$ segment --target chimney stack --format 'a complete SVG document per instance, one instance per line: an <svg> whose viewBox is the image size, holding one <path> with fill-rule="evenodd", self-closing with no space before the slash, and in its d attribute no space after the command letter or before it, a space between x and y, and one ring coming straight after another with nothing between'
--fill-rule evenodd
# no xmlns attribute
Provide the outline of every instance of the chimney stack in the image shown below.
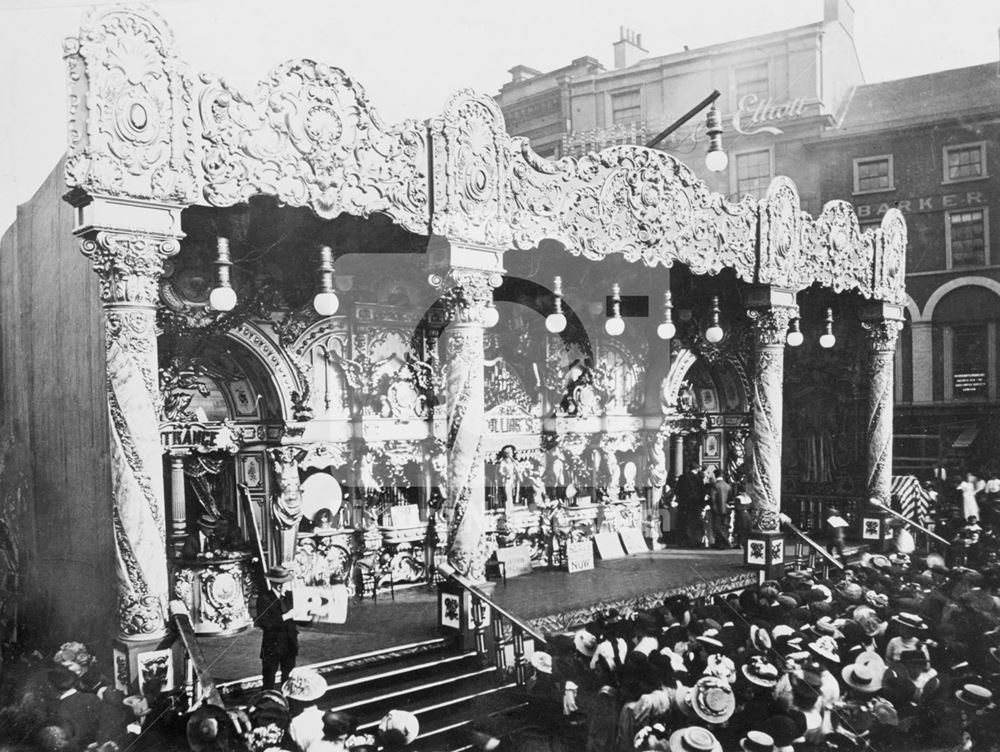
<svg viewBox="0 0 1000 752"><path fill-rule="evenodd" d="M833 23L840 22L843 26L849 35L853 36L853 27L855 11L850 0L824 0L824 22L828 24Z"/></svg>
<svg viewBox="0 0 1000 752"><path fill-rule="evenodd" d="M634 65L647 57L648 51L642 47L642 35L637 33L633 30L620 25L620 39L613 44L614 54L614 68L619 69Z"/></svg>

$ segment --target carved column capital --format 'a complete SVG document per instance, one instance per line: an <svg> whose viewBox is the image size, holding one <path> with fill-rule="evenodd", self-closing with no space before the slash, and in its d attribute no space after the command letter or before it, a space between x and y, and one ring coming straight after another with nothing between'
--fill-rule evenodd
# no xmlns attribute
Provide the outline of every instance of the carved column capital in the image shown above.
<svg viewBox="0 0 1000 752"><path fill-rule="evenodd" d="M760 308L752 308L747 311L747 315L751 320L754 339L758 346L769 347L784 346L790 322L799 316L799 310L797 306L788 306L783 305Z"/></svg>
<svg viewBox="0 0 1000 752"><path fill-rule="evenodd" d="M100 296L104 304L124 304L155 307L158 299L158 283L163 270L164 259L179 252L180 246L178 238L149 235L139 233L101 230L89 232L80 239L81 252L91 260L93 268L100 278Z"/></svg>
<svg viewBox="0 0 1000 752"><path fill-rule="evenodd" d="M450 323L472 325L481 327L485 325L486 310L493 300L493 289L502 278L499 273L478 269L452 267L445 274L431 274L431 284L442 291L442 300Z"/></svg>
<svg viewBox="0 0 1000 752"><path fill-rule="evenodd" d="M877 352L894 353L899 335L903 327L903 321L894 319L862 320L861 325L866 334L865 341L870 351Z"/></svg>

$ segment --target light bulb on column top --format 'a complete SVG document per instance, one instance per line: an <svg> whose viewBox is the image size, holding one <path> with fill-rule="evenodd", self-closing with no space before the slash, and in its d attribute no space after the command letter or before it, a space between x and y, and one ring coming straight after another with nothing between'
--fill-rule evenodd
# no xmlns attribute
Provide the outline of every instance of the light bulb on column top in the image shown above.
<svg viewBox="0 0 1000 752"><path fill-rule="evenodd" d="M673 338L676 334L676 328L674 324L670 322L663 322L657 328L657 335L660 339L669 340Z"/></svg>
<svg viewBox="0 0 1000 752"><path fill-rule="evenodd" d="M832 348L836 344L836 339L833 333L833 314L831 308L827 308L824 320L824 333L820 336L819 341L820 346L826 349Z"/></svg>
<svg viewBox="0 0 1000 752"><path fill-rule="evenodd" d="M619 316L614 316L607 319L605 323L605 329L608 335L613 336L619 336L625 331L625 321Z"/></svg>
<svg viewBox="0 0 1000 752"><path fill-rule="evenodd" d="M237 296L235 291L229 286L224 287L220 286L213 289L210 294L209 299L209 304L214 310L222 312L228 312L235 308L237 301Z"/></svg>
<svg viewBox="0 0 1000 752"><path fill-rule="evenodd" d="M820 346L827 349L831 348L835 345L836 341L836 337L831 333L825 333L819 337L819 342Z"/></svg>
<svg viewBox="0 0 1000 752"><path fill-rule="evenodd" d="M316 294L313 299L313 305L316 312L321 316L331 316L335 314L339 308L339 298L333 291L321 292Z"/></svg>
<svg viewBox="0 0 1000 752"><path fill-rule="evenodd" d="M728 167L728 157L727 152L720 150L710 151L706 154L705 160L706 168L713 172L722 172Z"/></svg>
<svg viewBox="0 0 1000 752"><path fill-rule="evenodd" d="M485 327L490 328L494 327L499 321L499 312L493 303L489 303L485 309L483 323Z"/></svg>
<svg viewBox="0 0 1000 752"><path fill-rule="evenodd" d="M566 316L560 312L550 313L546 318L545 325L547 330L552 333L560 333L565 330L567 323Z"/></svg>

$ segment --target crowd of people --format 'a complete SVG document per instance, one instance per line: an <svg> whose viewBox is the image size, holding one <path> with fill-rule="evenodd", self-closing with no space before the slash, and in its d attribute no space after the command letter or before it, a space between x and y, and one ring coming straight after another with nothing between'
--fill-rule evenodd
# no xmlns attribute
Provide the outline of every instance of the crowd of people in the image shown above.
<svg viewBox="0 0 1000 752"><path fill-rule="evenodd" d="M946 566L943 556L868 555L827 580L809 571L790 571L786 576L700 606L683 595L672 596L655 609L627 615L610 611L575 633L550 642L550 651L531 657L536 670L532 698L544 710L538 717L558 718L559 734L576 734L589 752L621 752L656 749L678 752L784 752L807 749L992 749L1000 746L1000 712L994 698L1000 687L1000 566Z"/></svg>

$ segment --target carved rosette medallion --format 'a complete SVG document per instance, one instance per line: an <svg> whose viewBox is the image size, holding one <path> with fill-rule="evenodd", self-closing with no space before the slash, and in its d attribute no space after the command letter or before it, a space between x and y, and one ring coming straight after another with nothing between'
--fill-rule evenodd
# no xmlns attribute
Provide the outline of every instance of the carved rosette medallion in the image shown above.
<svg viewBox="0 0 1000 752"><path fill-rule="evenodd" d="M477 580L484 577L486 531L485 518L485 483L482 446L485 431L484 360L484 338L482 324L486 307L493 297L488 273L480 270L452 269L442 281L443 301L450 320L443 334L447 428L448 481L449 559L458 570Z"/></svg>
<svg viewBox="0 0 1000 752"><path fill-rule="evenodd" d="M797 308L789 306L774 306L747 311L752 321L755 345L754 360L754 376L751 388L753 447L749 470L750 488L754 507L751 513L756 529L766 532L779 529L778 514L780 510L782 406L783 398L783 365L785 338L790 320L797 314Z"/></svg>
<svg viewBox="0 0 1000 752"><path fill-rule="evenodd" d="M161 635L165 630L168 583L165 553L165 525L161 449L159 431L162 404L158 386L155 308L164 259L180 250L177 238L101 231L89 234L81 240L81 249L99 275L101 299L104 305L106 341L106 395L110 420L114 534L118 575L119 625L123 637L142 639Z"/></svg>
<svg viewBox="0 0 1000 752"><path fill-rule="evenodd" d="M891 500L893 396L894 386L894 355L898 336L903 324L899 320L883 319L862 322L862 326L865 331L866 357L865 369L869 386L866 430L867 464L867 491L870 498L876 498L887 505Z"/></svg>

